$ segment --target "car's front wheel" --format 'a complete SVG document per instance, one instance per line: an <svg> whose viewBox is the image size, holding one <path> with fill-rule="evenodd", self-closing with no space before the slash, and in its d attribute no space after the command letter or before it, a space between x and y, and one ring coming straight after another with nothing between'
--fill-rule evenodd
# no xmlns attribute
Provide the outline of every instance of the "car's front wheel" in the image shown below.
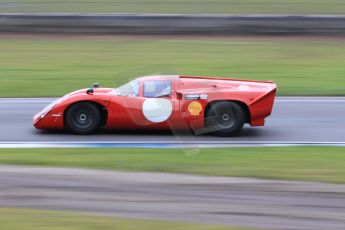
<svg viewBox="0 0 345 230"><path fill-rule="evenodd" d="M87 134L91 134L97 131L97 130L101 125L101 113L98 107L95 105L91 103L87 102L81 102L71 106L66 112L65 115L65 125L67 129L73 133L78 134L86 135Z"/></svg>
<svg viewBox="0 0 345 230"><path fill-rule="evenodd" d="M239 133L243 126L245 122L245 113L241 106L235 102L227 101L219 101L221 102L216 102L210 105L210 109L206 112L206 124L208 129L212 132L220 136L233 136Z"/></svg>

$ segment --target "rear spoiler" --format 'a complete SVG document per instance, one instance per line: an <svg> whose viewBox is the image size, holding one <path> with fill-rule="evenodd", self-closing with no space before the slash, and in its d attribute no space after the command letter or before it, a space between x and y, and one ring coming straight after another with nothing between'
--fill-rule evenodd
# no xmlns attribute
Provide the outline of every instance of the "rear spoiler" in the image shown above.
<svg viewBox="0 0 345 230"><path fill-rule="evenodd" d="M211 77L201 76L180 76L180 78L195 79L216 80L221 80L238 81L253 82L262 83L275 83L272 81L254 80L241 79L227 78Z"/></svg>

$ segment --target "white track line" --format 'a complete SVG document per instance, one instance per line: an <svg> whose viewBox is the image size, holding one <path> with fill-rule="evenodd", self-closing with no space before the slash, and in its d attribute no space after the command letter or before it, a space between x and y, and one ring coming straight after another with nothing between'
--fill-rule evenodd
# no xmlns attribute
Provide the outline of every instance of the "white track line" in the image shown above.
<svg viewBox="0 0 345 230"><path fill-rule="evenodd" d="M141 142L121 141L116 142L0 142L0 148L109 148L120 147L143 148L203 148L226 147L274 147L309 146L345 146L345 142L234 142L218 141L197 143L190 141L177 142L172 141L156 142Z"/></svg>

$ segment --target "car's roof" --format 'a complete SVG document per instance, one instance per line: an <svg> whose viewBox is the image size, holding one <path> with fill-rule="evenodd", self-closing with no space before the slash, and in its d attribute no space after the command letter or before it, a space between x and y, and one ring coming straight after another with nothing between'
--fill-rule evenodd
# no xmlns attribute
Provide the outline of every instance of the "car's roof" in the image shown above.
<svg viewBox="0 0 345 230"><path fill-rule="evenodd" d="M150 76L145 76L137 78L139 81L139 79L142 80L165 80L169 79L169 80L171 79L172 80L176 79L180 77L179 75L148 75Z"/></svg>
<svg viewBox="0 0 345 230"><path fill-rule="evenodd" d="M256 82L265 83L272 83L272 81L251 80L243 79L226 78L216 77L198 76L189 76L171 75L152 75L148 76L145 76L137 78L137 79L146 80L152 79L153 80L167 80L186 79L203 80L226 81L232 81L247 82L251 82L258 83Z"/></svg>

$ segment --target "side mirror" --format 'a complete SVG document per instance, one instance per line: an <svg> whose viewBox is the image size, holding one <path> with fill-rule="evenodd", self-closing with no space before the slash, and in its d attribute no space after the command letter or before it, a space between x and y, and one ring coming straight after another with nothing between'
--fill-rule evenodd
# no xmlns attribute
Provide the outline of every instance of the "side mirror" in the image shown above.
<svg viewBox="0 0 345 230"><path fill-rule="evenodd" d="M91 85L91 88L98 88L99 87L99 83L95 83Z"/></svg>
<svg viewBox="0 0 345 230"><path fill-rule="evenodd" d="M94 93L94 89L92 88L90 88L86 90L86 94L92 95Z"/></svg>

